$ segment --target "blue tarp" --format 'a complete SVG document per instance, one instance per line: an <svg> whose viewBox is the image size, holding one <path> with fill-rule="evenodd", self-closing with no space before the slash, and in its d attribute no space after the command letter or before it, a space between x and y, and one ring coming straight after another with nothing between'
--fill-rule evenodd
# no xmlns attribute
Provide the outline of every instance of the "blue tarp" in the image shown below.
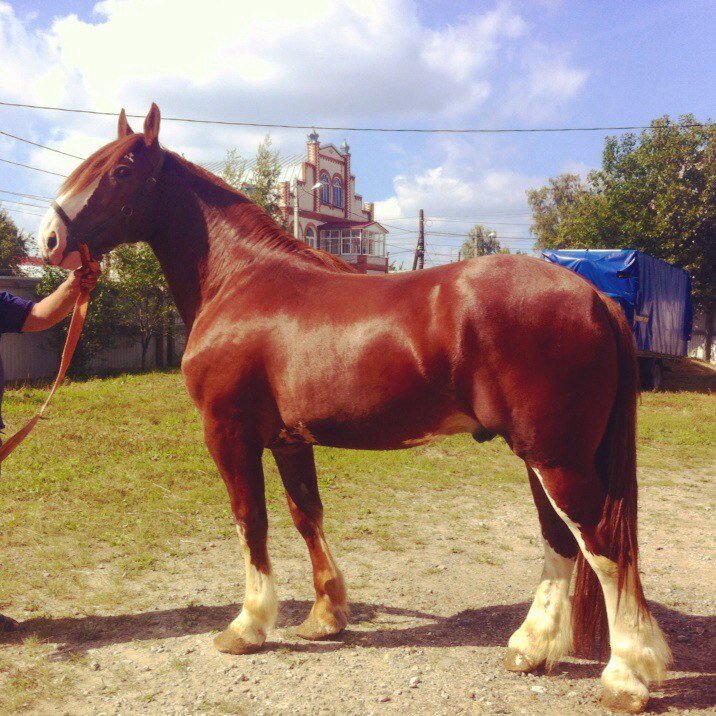
<svg viewBox="0 0 716 716"><path fill-rule="evenodd" d="M691 277L686 271L639 251L631 249L616 250L542 250L542 257L550 262L564 266L585 277L606 294L618 301L632 327L639 350L677 356L685 356L692 329L693 311L691 296Z"/></svg>

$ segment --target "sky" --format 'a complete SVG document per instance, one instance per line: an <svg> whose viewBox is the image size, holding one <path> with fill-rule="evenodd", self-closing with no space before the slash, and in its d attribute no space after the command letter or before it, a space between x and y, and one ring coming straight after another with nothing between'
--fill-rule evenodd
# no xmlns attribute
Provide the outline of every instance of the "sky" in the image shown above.
<svg viewBox="0 0 716 716"><path fill-rule="evenodd" d="M143 114L155 100L164 115L257 122L353 126L472 128L645 125L658 116L692 113L701 121L715 118L716 4L711 0L442 0L261 0L191 0L44 0L0 0L0 101ZM502 244L514 251L533 248L526 191L565 171L584 173L598 166L606 133L463 135L384 134L322 131L321 142L350 143L359 194L377 204L376 215L389 229L388 247L396 263L410 264L419 208L426 213L428 264L450 261L472 225L479 222L495 230ZM0 107L0 130L83 157L116 136L116 118ZM266 130L164 122L159 136L165 146L201 163L220 160L231 146L250 157ZM53 197L62 178L0 162L0 190ZM0 136L0 157L67 175L78 161ZM286 155L304 151L305 130L271 130L273 145ZM31 233L37 229L39 208L3 203L20 227ZM4 194L0 198L27 203L47 203Z"/></svg>

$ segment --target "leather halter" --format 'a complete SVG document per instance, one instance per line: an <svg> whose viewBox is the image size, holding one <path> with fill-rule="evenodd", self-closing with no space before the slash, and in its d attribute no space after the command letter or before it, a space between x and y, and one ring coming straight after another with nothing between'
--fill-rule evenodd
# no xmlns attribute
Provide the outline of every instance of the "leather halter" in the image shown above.
<svg viewBox="0 0 716 716"><path fill-rule="evenodd" d="M76 244L85 244L92 250L90 242L123 218L127 223L134 212L148 197L156 185L163 166L166 155L165 151L161 150L160 157L152 172L135 196L122 206L120 210L111 215L92 228L82 233L78 232L74 226L75 222L66 213L56 200L51 201L51 207L67 228L67 246L69 247L70 239L74 238Z"/></svg>

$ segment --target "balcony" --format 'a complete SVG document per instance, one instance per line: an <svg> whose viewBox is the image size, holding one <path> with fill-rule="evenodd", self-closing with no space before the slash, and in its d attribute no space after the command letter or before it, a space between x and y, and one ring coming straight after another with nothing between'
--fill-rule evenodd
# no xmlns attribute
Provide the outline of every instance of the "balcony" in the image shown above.
<svg viewBox="0 0 716 716"><path fill-rule="evenodd" d="M328 252L339 256L353 263L357 262L357 257L362 255L370 257L385 258L385 233L363 229L334 229L320 231L319 238L319 247Z"/></svg>

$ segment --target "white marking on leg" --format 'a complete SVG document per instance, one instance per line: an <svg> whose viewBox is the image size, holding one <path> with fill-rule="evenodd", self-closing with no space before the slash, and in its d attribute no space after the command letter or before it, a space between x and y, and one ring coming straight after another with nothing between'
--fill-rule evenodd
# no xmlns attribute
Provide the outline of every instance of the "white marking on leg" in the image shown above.
<svg viewBox="0 0 716 716"><path fill-rule="evenodd" d="M527 671L545 661L549 669L563 656L569 653L572 647L571 605L569 598L569 589L575 560L563 557L553 550L544 539L545 560L543 570L533 603L524 622L509 640L508 647L518 652L515 656L516 666L523 666ZM524 664L520 664L520 656L524 660Z"/></svg>
<svg viewBox="0 0 716 716"><path fill-rule="evenodd" d="M603 684L616 694L625 692L639 699L648 699L648 686L651 681L661 682L665 674L666 667L671 660L671 653L662 632L652 616L640 614L632 576L628 574L620 597L618 591L618 571L617 564L605 557L593 554L587 549L578 524L574 523L556 504L549 493L538 470L533 467L551 504L567 525L577 540L584 556L597 575L603 590L609 626L611 657L602 675Z"/></svg>
<svg viewBox="0 0 716 716"><path fill-rule="evenodd" d="M241 529L237 527L245 562L246 574L246 585L244 602L241 612L230 624L230 628L236 631L247 641L254 643L263 643L269 630L275 627L278 614L278 602L274 579L269 564L269 574L264 573L257 569L251 562L249 549Z"/></svg>

